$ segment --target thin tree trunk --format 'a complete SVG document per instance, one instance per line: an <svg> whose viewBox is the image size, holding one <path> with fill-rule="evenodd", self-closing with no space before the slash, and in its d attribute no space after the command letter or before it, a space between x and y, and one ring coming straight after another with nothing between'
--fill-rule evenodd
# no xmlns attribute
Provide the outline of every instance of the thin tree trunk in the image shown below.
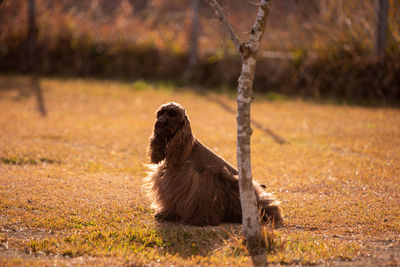
<svg viewBox="0 0 400 267"><path fill-rule="evenodd" d="M389 4L388 0L376 0L376 16L377 18L376 25L375 55L379 57L382 57L385 53L387 43L388 25L388 16Z"/></svg>
<svg viewBox="0 0 400 267"><path fill-rule="evenodd" d="M238 93L237 102L238 106L237 121L237 157L239 177L239 184L242 212L242 222L246 246L250 255L252 256L253 264L258 265L267 265L265 253L265 244L262 235L261 225L256 196L252 181L251 162L250 139L252 132L250 125L250 107L253 97L252 89L257 56L260 46L270 8L270 4L271 0L261 0L258 9L257 17L251 30L250 37L246 43L241 43L216 0L206 0L214 10L217 16L229 34L232 41L242 56L242 65L241 74L238 81Z"/></svg>
<svg viewBox="0 0 400 267"><path fill-rule="evenodd" d="M199 25L199 10L200 0L191 0L192 18L191 31L190 35L189 50L189 67L192 68L196 66L198 62L198 45Z"/></svg>
<svg viewBox="0 0 400 267"><path fill-rule="evenodd" d="M35 11L35 0L27 0L28 31L27 42L27 49L26 53L27 55L27 68L31 75L31 84L32 90L36 98L37 102L37 107L39 112L42 117L46 117L47 115L43 94L40 84L40 79L35 75L34 70L35 58L37 38L38 28L37 30Z"/></svg>
<svg viewBox="0 0 400 267"><path fill-rule="evenodd" d="M34 56L36 48L37 33L37 29L35 15L35 0L28 0L27 3L28 28L27 45L27 59L28 71L32 71L33 66L34 62Z"/></svg>
<svg viewBox="0 0 400 267"><path fill-rule="evenodd" d="M257 17L251 31L251 35L249 41L241 46L242 61L242 67L238 87L238 96L237 101L238 105L237 124L237 156L241 202L242 208L242 220L246 241L247 247L251 255L262 254L258 249L266 247L262 238L261 225L259 217L259 211L252 181L251 163L250 140L252 132L250 125L250 107L253 97L252 90L256 63L256 59L259 49L262 37L265 29L266 21L270 8L270 1L262 0L258 10Z"/></svg>

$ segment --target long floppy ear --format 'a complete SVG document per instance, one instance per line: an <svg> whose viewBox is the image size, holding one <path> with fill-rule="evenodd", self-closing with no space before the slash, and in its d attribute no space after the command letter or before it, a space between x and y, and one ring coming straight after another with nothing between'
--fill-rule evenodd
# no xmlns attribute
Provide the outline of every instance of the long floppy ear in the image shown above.
<svg viewBox="0 0 400 267"><path fill-rule="evenodd" d="M193 146L193 136L192 134L189 120L185 114L184 120L182 125L171 140L169 140L166 146L166 160L167 164L171 164L175 166L187 159L183 158L187 155L185 154L190 152Z"/></svg>
<svg viewBox="0 0 400 267"><path fill-rule="evenodd" d="M150 137L149 152L150 158L152 163L158 164L160 162L165 158L166 152L166 139L162 137L156 135L156 133L152 133L154 134Z"/></svg>

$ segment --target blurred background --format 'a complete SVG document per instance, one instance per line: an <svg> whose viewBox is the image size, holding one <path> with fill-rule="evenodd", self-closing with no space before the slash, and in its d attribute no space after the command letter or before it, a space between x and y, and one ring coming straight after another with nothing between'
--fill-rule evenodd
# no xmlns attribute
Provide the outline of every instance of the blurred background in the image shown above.
<svg viewBox="0 0 400 267"><path fill-rule="evenodd" d="M41 76L74 77L88 77L106 79L168 81L180 85L197 85L204 90L210 88L235 92L241 65L240 57L209 6L202 0L94 0L90 1L70 0L4 0L0 6L0 74L33 74ZM254 90L273 98L292 96L320 99L334 99L354 103L371 103L398 104L400 100L400 15L400 0L274 0L257 65ZM258 7L251 4L255 0L219 0L225 13L242 41L247 40Z"/></svg>

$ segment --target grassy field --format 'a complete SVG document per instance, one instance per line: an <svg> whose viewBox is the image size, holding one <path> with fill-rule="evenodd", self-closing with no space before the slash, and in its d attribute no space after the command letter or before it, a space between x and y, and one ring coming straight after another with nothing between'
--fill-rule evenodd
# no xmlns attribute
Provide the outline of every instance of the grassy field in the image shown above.
<svg viewBox="0 0 400 267"><path fill-rule="evenodd" d="M241 241L241 225L230 224L214 227L192 227L176 224L159 224L155 222L144 180L149 162L146 149L154 120L154 112L162 103L173 101L181 103L187 110L194 134L204 143L232 163L236 163L235 95L196 92L187 88L176 88L172 85L88 80L41 79L33 88L31 77L0 76L0 266L31 265L178 265L248 265L249 261ZM315 104L297 100L285 100L271 101L262 96L257 96L252 108L253 129L252 146L253 175L281 200L286 227L268 232L270 247L267 261L279 264L320 264L399 265L400 259L400 110L385 108L369 108ZM42 118L38 111L34 88L38 86L42 89L47 116Z"/></svg>

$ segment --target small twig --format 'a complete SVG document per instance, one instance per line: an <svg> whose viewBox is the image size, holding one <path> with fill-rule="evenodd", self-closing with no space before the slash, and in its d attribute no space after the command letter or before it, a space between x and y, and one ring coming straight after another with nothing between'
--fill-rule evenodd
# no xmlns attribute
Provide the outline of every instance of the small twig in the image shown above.
<svg viewBox="0 0 400 267"><path fill-rule="evenodd" d="M223 25L229 34L230 36L231 41L233 42L237 50L240 51L242 44L242 43L237 36L233 29L222 10L222 9L219 5L216 0L205 0L212 8L215 11L216 15Z"/></svg>

